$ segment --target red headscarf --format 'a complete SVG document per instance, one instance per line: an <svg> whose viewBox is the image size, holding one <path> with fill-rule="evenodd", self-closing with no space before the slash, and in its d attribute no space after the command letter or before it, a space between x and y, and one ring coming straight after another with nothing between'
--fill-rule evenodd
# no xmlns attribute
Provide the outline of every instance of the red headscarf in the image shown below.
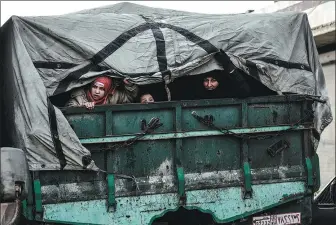
<svg viewBox="0 0 336 225"><path fill-rule="evenodd" d="M112 79L109 77L103 76L105 77L100 77L96 78L92 84L96 84L94 83L98 82L104 85L105 94L102 98L98 100L94 100L91 94L91 88L89 89L87 93L88 99L91 102L95 102L95 105L99 105L106 104L108 97L108 96L111 92L112 84Z"/></svg>

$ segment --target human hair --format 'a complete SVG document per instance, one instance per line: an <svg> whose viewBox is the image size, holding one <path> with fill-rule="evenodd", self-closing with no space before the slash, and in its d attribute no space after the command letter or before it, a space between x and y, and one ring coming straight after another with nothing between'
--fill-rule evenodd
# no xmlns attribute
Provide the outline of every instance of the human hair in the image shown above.
<svg viewBox="0 0 336 225"><path fill-rule="evenodd" d="M138 102L142 102L141 101L142 96L147 95L151 95L153 98L153 95L149 92L145 91L147 92L142 92L138 95L138 99L137 100Z"/></svg>

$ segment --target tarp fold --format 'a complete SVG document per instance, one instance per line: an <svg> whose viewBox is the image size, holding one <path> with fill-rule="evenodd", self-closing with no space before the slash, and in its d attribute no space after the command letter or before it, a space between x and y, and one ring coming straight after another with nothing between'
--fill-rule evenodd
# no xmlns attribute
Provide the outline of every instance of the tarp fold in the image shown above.
<svg viewBox="0 0 336 225"><path fill-rule="evenodd" d="M122 3L110 6L58 16L40 17L12 17L2 28L1 34L2 38L1 54L3 66L2 77L4 85L1 95L5 98L4 113L12 146L26 150L30 170L61 169L52 137L48 109L48 97L63 93L92 81L94 77L109 72L113 72L113 76L121 78L127 77L132 82L140 85L163 82L170 83L182 76L195 75L223 68L214 57L221 50L227 54L234 65L248 74L258 78L265 86L279 93L287 92L321 96L327 103L315 103L315 127L319 134L332 120L330 105L323 73L306 13L288 12L260 14L212 15L151 8L128 3ZM65 169L84 169L83 158L89 156L90 152L83 146L60 110L55 106L55 111L59 140L67 163ZM169 79L163 75L169 72ZM89 168L96 168L92 163ZM256 69L252 72L251 65Z"/></svg>

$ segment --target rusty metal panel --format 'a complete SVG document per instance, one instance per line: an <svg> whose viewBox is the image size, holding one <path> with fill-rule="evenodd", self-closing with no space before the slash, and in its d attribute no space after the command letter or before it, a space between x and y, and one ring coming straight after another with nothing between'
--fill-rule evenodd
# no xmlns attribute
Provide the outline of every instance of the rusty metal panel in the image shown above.
<svg viewBox="0 0 336 225"><path fill-rule="evenodd" d="M88 112L84 114L83 113L79 114L74 114L67 118L71 126L75 131L77 135L79 138L83 138L98 137L105 136L105 114L103 113L92 113Z"/></svg>
<svg viewBox="0 0 336 225"><path fill-rule="evenodd" d="M235 105L222 105L207 107L202 106L196 107L182 107L182 116L181 120L182 126L182 130L186 131L195 130L208 130L208 128L199 123L195 122L195 120L192 115L192 112L195 111L203 115L212 115L216 124L221 127L232 128L237 127L241 127L241 122L240 118L241 116L241 112L240 105L239 104Z"/></svg>
<svg viewBox="0 0 336 225"><path fill-rule="evenodd" d="M302 199L304 193L309 193L311 180L315 179L311 167L307 172L307 162L313 150L304 137L314 127L310 112L312 101L303 96L272 96L240 100L234 99L170 102L150 104L131 104L116 106L101 106L92 111L82 108L63 109L64 114L80 137L81 141L90 151L98 167L110 174L114 174L113 181L108 184L106 172L64 171L40 172L42 203L45 210L44 221L54 221L63 214L62 221L77 223L88 221L92 224L125 224L136 221L138 225L151 223L155 218L181 206L190 209L194 208L210 213L217 222L230 222L283 204L294 199ZM84 219L76 215L84 210L81 205L88 207L85 210L91 213L104 215L99 218L94 216ZM162 125L148 132L148 127L152 118L157 118ZM113 212L105 212L108 199L115 200L116 206ZM250 202L252 208L246 208L246 202ZM160 202L159 206L152 202Z"/></svg>
<svg viewBox="0 0 336 225"><path fill-rule="evenodd" d="M168 109L148 110L134 112L130 111L119 111L113 112L112 129L113 135L117 135L132 134L141 132L141 122L143 121L147 123L154 117L158 118L163 122L163 126L155 130L153 133L163 133L170 132L174 131L174 108L172 107Z"/></svg>
<svg viewBox="0 0 336 225"><path fill-rule="evenodd" d="M285 124L291 124L295 123L300 120L301 116L302 116L300 112L302 102L298 102L294 103L293 102L286 104L286 102L280 103L267 103L248 104L248 126L251 127L270 126L274 126Z"/></svg>

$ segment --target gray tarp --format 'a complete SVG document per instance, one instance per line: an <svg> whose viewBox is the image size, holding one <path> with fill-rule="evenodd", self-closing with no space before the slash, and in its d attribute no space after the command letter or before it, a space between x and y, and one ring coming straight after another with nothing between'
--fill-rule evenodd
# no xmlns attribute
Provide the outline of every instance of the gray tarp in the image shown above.
<svg viewBox="0 0 336 225"><path fill-rule="evenodd" d="M98 64L100 69L113 71L117 77L130 77L132 82L139 84L162 82L162 74L166 83L173 82L174 78L202 73L216 69L223 69L214 58L215 53L221 49L229 55L232 62L246 73L250 74L246 59L256 64L261 82L274 91L318 95L327 100L327 104L316 103L316 128L319 133L332 121L331 111L322 68L318 60L318 54L306 14L293 12L264 14L211 15L150 8L128 3L122 3L111 6L58 16L42 17L12 17L2 28L2 55L4 70L1 76L4 81L3 94L5 101L5 114L7 126L13 128L7 131L14 147L23 148L27 152L30 169L34 170L51 169L59 169L59 163L51 136L47 97L70 90L75 87L86 84L101 72L95 69ZM65 169L83 169L82 156L90 154L81 144L60 110L55 107L59 136L67 162ZM164 71L170 71L171 77L165 75Z"/></svg>

